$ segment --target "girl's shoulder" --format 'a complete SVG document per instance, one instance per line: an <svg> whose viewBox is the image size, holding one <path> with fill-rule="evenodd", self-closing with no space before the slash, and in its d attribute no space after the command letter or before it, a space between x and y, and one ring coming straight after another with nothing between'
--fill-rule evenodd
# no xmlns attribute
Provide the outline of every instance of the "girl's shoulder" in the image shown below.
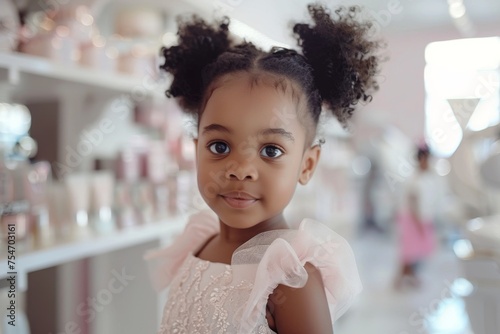
<svg viewBox="0 0 500 334"><path fill-rule="evenodd" d="M302 288L306 283L309 276L305 266L307 262L320 272L329 306L332 320L339 318L349 307L362 288L353 252L347 241L341 236L326 226L312 219L304 219L297 229L275 230L261 233L238 248L234 253L232 259L231 265L250 264L257 265L254 287L242 319L252 319L254 314L262 311L268 297L279 284L295 288Z"/></svg>

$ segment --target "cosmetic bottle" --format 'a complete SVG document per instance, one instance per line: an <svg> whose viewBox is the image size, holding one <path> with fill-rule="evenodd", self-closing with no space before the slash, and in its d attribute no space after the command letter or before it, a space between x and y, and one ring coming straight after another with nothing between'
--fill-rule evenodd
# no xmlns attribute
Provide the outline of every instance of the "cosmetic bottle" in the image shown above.
<svg viewBox="0 0 500 334"><path fill-rule="evenodd" d="M54 229L54 239L59 240L71 240L73 237L73 232L74 228L72 223L68 224L68 222L73 222L70 215L69 202L67 194L66 185L64 180L52 180L47 189L48 193L47 202L49 215L51 223Z"/></svg>
<svg viewBox="0 0 500 334"><path fill-rule="evenodd" d="M0 201L0 222L3 241L7 241L8 237L14 233L17 242L24 242L30 238L29 210L30 208L29 203L24 197L23 180L23 176L26 171L26 163L19 161L12 161L0 160L0 186L1 190Z"/></svg>
<svg viewBox="0 0 500 334"><path fill-rule="evenodd" d="M118 155L116 162L116 169L117 181L115 189L115 207L117 223L117 226L122 229L135 225L137 223L138 219L134 203L135 195L135 186L140 174L140 169L139 156L132 146L125 146Z"/></svg>
<svg viewBox="0 0 500 334"><path fill-rule="evenodd" d="M72 231L71 233L74 238L86 237L90 235L89 220L90 189L89 184L89 176L83 173L67 174L64 180L69 203Z"/></svg>
<svg viewBox="0 0 500 334"><path fill-rule="evenodd" d="M134 197L133 201L138 221L136 222L139 224L146 224L151 223L154 219L154 207L153 205L154 201L153 188L151 184L147 179L143 179L138 183L134 186L134 192L133 190Z"/></svg>
<svg viewBox="0 0 500 334"><path fill-rule="evenodd" d="M55 231L53 222L49 214L49 206L48 202L49 192L48 188L51 181L51 167L49 162L45 161L41 161L31 165L25 179L27 189L27 193L31 208L30 213L33 240L37 246L44 246L54 242L54 235Z"/></svg>
<svg viewBox="0 0 500 334"><path fill-rule="evenodd" d="M93 216L92 219L93 223L92 226L96 233L101 234L109 233L115 230L115 219L113 211L114 191L115 182L113 173L110 171L95 171L90 178L90 182L92 201Z"/></svg>
<svg viewBox="0 0 500 334"><path fill-rule="evenodd" d="M137 224L147 224L153 221L154 217L154 208L153 185L149 177L148 169L149 169L149 152L151 149L151 144L147 138L137 137L132 141L135 152L137 156L139 164L139 178L128 180L132 186L132 197L134 209L137 217Z"/></svg>
<svg viewBox="0 0 500 334"><path fill-rule="evenodd" d="M167 165L166 146L164 141L158 140L151 141L147 152L146 165L146 182L150 184L151 194L150 204L153 209L153 218L155 221L159 221L167 217L168 213L167 207L168 191L166 181L166 169Z"/></svg>
<svg viewBox="0 0 500 334"><path fill-rule="evenodd" d="M132 197L132 192L130 184L122 181L118 181L116 185L115 190L115 207L117 228L124 229L136 225L137 217L133 206Z"/></svg>

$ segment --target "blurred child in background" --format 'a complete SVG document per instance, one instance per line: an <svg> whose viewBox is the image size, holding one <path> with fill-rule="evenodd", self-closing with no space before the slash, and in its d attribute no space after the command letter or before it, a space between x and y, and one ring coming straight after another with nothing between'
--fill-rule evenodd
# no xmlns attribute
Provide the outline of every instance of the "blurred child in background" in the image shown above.
<svg viewBox="0 0 500 334"><path fill-rule="evenodd" d="M417 275L416 268L419 263L433 253L436 247L436 235L434 225L434 220L438 207L440 192L435 190L438 185L438 176L429 166L430 151L427 145L424 144L417 147L416 160L417 158L417 166L415 171L405 184L404 191L403 202L397 217L398 232L400 253L400 269L394 286L398 289L407 283L413 287L421 286L421 282Z"/></svg>

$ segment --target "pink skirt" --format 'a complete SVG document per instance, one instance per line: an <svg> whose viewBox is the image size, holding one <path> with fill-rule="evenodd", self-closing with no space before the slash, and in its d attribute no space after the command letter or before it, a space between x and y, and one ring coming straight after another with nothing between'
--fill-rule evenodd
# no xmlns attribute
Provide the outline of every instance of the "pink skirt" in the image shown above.
<svg viewBox="0 0 500 334"><path fill-rule="evenodd" d="M433 253L436 247L436 240L434 227L431 221L424 221L423 223L424 227L422 231L417 225L418 224L408 212L402 212L397 216L399 238L400 254L402 263L407 264L412 264L429 256Z"/></svg>

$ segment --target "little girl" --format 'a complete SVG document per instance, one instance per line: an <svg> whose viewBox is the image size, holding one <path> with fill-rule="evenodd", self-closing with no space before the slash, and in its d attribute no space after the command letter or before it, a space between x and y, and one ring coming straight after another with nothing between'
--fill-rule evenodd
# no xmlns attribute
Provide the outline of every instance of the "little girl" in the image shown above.
<svg viewBox="0 0 500 334"><path fill-rule="evenodd" d="M196 17L179 23L179 44L162 50L166 62L160 67L174 76L167 96L176 98L183 109L195 117L198 131L195 141L198 188L202 197L213 212L203 212L191 217L184 231L170 247L148 254L147 259L161 262L154 274L161 288L170 287L159 333L323 333L332 333L334 321L344 313L361 289L361 285L352 251L344 239L321 224L310 219L304 219L297 229L289 229L282 213L293 196L297 183L304 185L310 180L320 157L320 144L314 139L322 106L327 107L345 125L358 101L369 101L371 92L378 88L374 75L378 72L378 43L368 39L371 23L357 20L359 8L340 8L331 14L320 5L310 5L308 9L315 25L296 24L293 28L303 52L278 47L265 52L248 42L236 43L229 35L227 18L213 26Z"/></svg>
<svg viewBox="0 0 500 334"><path fill-rule="evenodd" d="M407 181L405 185L403 200L400 211L397 217L399 239L400 255L400 270L396 278L395 284L395 288L399 289L403 287L403 283L407 282L414 287L419 287L421 283L417 275L416 268L420 262L431 255L434 251L436 247L436 240L433 221L437 213L441 201L438 175L434 173L429 165L430 151L428 145L424 144L417 147L416 152L416 159L418 163L416 171Z"/></svg>

